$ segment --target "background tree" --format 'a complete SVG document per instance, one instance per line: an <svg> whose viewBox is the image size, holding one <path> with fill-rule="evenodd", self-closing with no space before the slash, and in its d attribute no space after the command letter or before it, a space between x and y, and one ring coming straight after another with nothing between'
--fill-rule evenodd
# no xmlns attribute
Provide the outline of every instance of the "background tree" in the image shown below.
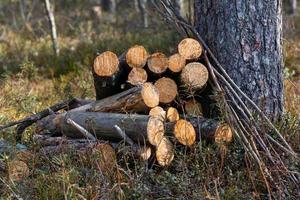
<svg viewBox="0 0 300 200"><path fill-rule="evenodd" d="M57 39L57 32L55 20L54 13L49 0L44 0L44 4L48 19L51 31L51 35L53 46L54 51L57 56L59 53L59 49Z"/></svg>
<svg viewBox="0 0 300 200"><path fill-rule="evenodd" d="M278 117L282 114L283 110L282 50L281 41L281 0L249 1L239 0L233 1L195 0L195 24L198 31L203 37L221 63L239 87L264 110L264 112L274 119Z"/></svg>
<svg viewBox="0 0 300 200"><path fill-rule="evenodd" d="M110 15L111 22L115 22L116 20L116 1L114 0L101 0L101 3L103 10L111 14Z"/></svg>
<svg viewBox="0 0 300 200"><path fill-rule="evenodd" d="M137 0L137 3L139 10L140 13L143 21L143 24L144 28L148 28L148 17L147 4L147 0Z"/></svg>

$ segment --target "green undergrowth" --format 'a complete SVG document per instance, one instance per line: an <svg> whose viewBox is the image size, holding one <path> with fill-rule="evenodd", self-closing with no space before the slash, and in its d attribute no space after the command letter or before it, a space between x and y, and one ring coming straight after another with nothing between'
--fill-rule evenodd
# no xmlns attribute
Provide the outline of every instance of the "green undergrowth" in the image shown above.
<svg viewBox="0 0 300 200"><path fill-rule="evenodd" d="M250 162L237 140L226 147L203 141L188 148L176 144L176 151L174 160L169 167L163 168L154 163L142 161L134 157L130 150L122 145L116 150L117 160L114 167L118 173L117 178L105 173L95 164L96 160L89 154L82 154L72 151L59 155L47 156L36 153L37 148L30 138L35 131L33 126L26 130L22 142L34 151L33 156L28 163L30 172L29 176L18 182L10 180L8 174L0 171L0 199L16 199L20 197L24 199L166 199L256 199L260 198L266 199L266 190L262 178L253 162ZM161 51L169 55L176 50L176 45L180 38L174 31L159 26L141 30L130 29L127 27L117 28L108 24L100 27L105 31L84 35L84 29L90 30L83 25L80 31L83 35L80 40L78 35L65 33L60 35L59 40L61 51L59 56L54 56L49 36L34 38L30 36L16 33L9 28L5 27L9 42L0 44L0 124L4 124L12 120L17 120L41 110L63 100L73 97L91 99L95 98L92 76L90 70L94 57L99 53L108 50L120 55L133 44L143 44L150 52ZM298 71L300 64L299 50L300 46L300 38L295 37L290 40L286 39L285 46L286 79L285 84L286 107L287 113L283 121L278 127L290 143L296 152L300 153L300 127L299 123L300 103L300 85ZM0 137L5 139L15 144L15 130L11 128L0 132ZM10 162L16 158L13 151L8 155L1 155L0 161ZM291 165L296 162L288 160ZM295 170L300 166L294 165ZM296 196L290 198L298 199Z"/></svg>

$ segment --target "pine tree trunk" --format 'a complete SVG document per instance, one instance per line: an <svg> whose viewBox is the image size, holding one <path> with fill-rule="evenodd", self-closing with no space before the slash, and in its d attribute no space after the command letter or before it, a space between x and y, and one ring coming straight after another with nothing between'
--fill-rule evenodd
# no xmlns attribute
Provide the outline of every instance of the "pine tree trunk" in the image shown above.
<svg viewBox="0 0 300 200"><path fill-rule="evenodd" d="M282 58L281 35L282 31L281 10L281 0L275 0L256 1L252 0L219 1L209 0L203 1L199 0L195 0L195 8L196 28L200 33L220 62L237 85L269 115L274 120L279 118L283 111L283 95Z"/></svg>

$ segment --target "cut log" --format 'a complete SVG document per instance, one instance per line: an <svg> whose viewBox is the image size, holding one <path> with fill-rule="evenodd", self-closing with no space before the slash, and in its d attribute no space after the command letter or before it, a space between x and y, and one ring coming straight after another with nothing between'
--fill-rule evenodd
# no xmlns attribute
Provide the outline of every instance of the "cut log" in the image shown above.
<svg viewBox="0 0 300 200"><path fill-rule="evenodd" d="M8 174L10 179L14 181L20 181L29 176L29 169L26 163L22 161L15 160L13 161L8 162L8 166L7 168Z"/></svg>
<svg viewBox="0 0 300 200"><path fill-rule="evenodd" d="M83 127L91 133L96 135L99 139L108 140L112 142L118 142L124 139L116 133L114 126L117 125L135 142L139 144L143 144L148 141L147 132L147 127L150 116L146 115L138 115L134 114L130 115L126 114L106 113L84 112L79 111L77 112L72 112L68 111L62 118L61 116L56 120L51 120L47 123L52 124L65 135L71 138L83 138L82 134L72 126L67 123L67 119L70 118L78 124ZM208 119L201 117L189 117L185 119L192 124L197 134L197 138L201 138L216 142L223 141L232 142L232 132L229 126L212 119ZM165 135L172 136L174 135L174 130L175 122L168 122L164 124L165 126ZM155 123L159 123L160 120L156 120ZM51 126L48 124L44 129ZM223 139L218 139L223 137Z"/></svg>
<svg viewBox="0 0 300 200"><path fill-rule="evenodd" d="M153 84L148 82L143 84L141 94L144 102L147 106L152 108L158 105L159 103L159 91Z"/></svg>
<svg viewBox="0 0 300 200"><path fill-rule="evenodd" d="M119 65L120 64L119 59L115 53L108 51L106 51L95 58L92 72L93 72L94 81L94 85L96 93L96 99L98 100L112 95L118 93L121 89L120 77L123 70Z"/></svg>
<svg viewBox="0 0 300 200"><path fill-rule="evenodd" d="M171 103L176 97L178 93L177 85L174 80L170 79L171 78L162 77L155 82L155 86L156 86L159 92L159 102L164 104Z"/></svg>
<svg viewBox="0 0 300 200"><path fill-rule="evenodd" d="M207 68L202 64L197 62L193 62L188 64L184 67L184 68L181 73L181 80L182 82L184 87L187 88L194 90L198 90L204 87L206 84L208 80L209 76Z"/></svg>
<svg viewBox="0 0 300 200"><path fill-rule="evenodd" d="M175 122L180 119L179 113L178 113L177 109L173 107L169 107L167 110L167 118L169 122Z"/></svg>
<svg viewBox="0 0 300 200"><path fill-rule="evenodd" d="M142 95L143 87L139 86L135 87L120 93L93 103L87 110L93 112L122 112L120 113L129 112L146 112L149 110L146 103L144 101L148 103L148 97L144 100ZM144 89L144 90L148 91L149 89L148 88Z"/></svg>
<svg viewBox="0 0 300 200"><path fill-rule="evenodd" d="M157 106L153 108L152 108L149 113L149 116L157 117L161 119L161 121L165 121L166 117L166 112L162 107L158 106Z"/></svg>
<svg viewBox="0 0 300 200"><path fill-rule="evenodd" d="M94 71L98 76L103 77L110 77L114 75L115 73L119 71L119 60L117 56L117 55L112 52L108 51L106 51L95 58L94 63Z"/></svg>
<svg viewBox="0 0 300 200"><path fill-rule="evenodd" d="M151 156L152 150L151 152L151 147L147 146L142 146L144 147L140 147L137 152L137 154L141 160L145 160L144 161L148 160Z"/></svg>
<svg viewBox="0 0 300 200"><path fill-rule="evenodd" d="M128 82L132 85L140 85L146 82L148 77L147 73L144 69L140 68L133 68L130 72L128 76Z"/></svg>
<svg viewBox="0 0 300 200"><path fill-rule="evenodd" d="M142 46L138 45L135 45L128 50L126 54L126 62L130 67L135 68L142 68L146 65L148 57L148 53L146 49Z"/></svg>
<svg viewBox="0 0 300 200"><path fill-rule="evenodd" d="M165 54L157 52L157 53L152 54L148 59L147 64L150 71L155 74L159 74L158 75L163 73L167 70L168 66L168 59L165 55Z"/></svg>
<svg viewBox="0 0 300 200"><path fill-rule="evenodd" d="M202 53L202 47L200 43L196 40L191 38L185 38L179 43L178 47L178 51L179 53L184 59L189 60L198 60L200 57Z"/></svg>
<svg viewBox="0 0 300 200"><path fill-rule="evenodd" d="M161 119L162 118L156 117L150 117L147 124L147 136L149 143L155 146L159 146L158 145L161 141L164 136L165 132L164 123Z"/></svg>
<svg viewBox="0 0 300 200"><path fill-rule="evenodd" d="M176 121L176 123L174 129L174 135L178 140L181 144L189 146L193 144L195 144L194 143L196 139L196 132L193 126L190 122L183 119Z"/></svg>
<svg viewBox="0 0 300 200"><path fill-rule="evenodd" d="M168 67L172 72L177 73L181 71L182 71L182 70L185 66L186 65L186 61L184 57L183 57L178 53L176 54L175 54L169 57L168 63Z"/></svg>
<svg viewBox="0 0 300 200"><path fill-rule="evenodd" d="M191 100L186 101L184 104L185 113L188 115L195 116L202 116L203 114L202 106L199 102L194 99L189 99Z"/></svg>
<svg viewBox="0 0 300 200"><path fill-rule="evenodd" d="M172 161L174 158L174 148L171 142L165 137L164 136L159 144L158 144L156 152L156 158L158 162L161 166L166 166L170 165Z"/></svg>

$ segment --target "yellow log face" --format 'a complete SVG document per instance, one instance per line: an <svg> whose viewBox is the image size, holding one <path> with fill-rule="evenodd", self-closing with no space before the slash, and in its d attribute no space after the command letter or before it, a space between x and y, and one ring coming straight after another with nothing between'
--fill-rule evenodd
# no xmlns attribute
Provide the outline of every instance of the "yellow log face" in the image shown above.
<svg viewBox="0 0 300 200"><path fill-rule="evenodd" d="M94 70L97 75L103 77L109 77L116 73L119 69L119 60L117 56L117 55L112 52L108 51L107 51L96 57L96 58L94 61Z"/></svg>
<svg viewBox="0 0 300 200"><path fill-rule="evenodd" d="M127 51L126 56L126 61L129 66L133 68L143 68L146 64L148 57L148 53L146 49L143 46L137 45L132 47Z"/></svg>
<svg viewBox="0 0 300 200"><path fill-rule="evenodd" d="M165 109L161 108L163 107L157 106L153 108L152 108L149 113L149 116L157 117L161 119L163 121L165 121L166 117L166 111L163 110Z"/></svg>
<svg viewBox="0 0 300 200"><path fill-rule="evenodd" d="M202 105L194 99L192 99L187 101L186 101L184 105L185 111L187 115L196 116L200 116L204 115L201 113L203 113L202 109Z"/></svg>
<svg viewBox="0 0 300 200"><path fill-rule="evenodd" d="M156 157L158 162L161 166L167 166L171 164L171 163L174 158L174 148L171 142L165 137L164 137L161 141L157 147L156 153Z"/></svg>
<svg viewBox="0 0 300 200"><path fill-rule="evenodd" d="M150 117L147 126L147 135L149 143L155 146L157 146L161 141L164 136L165 130L163 121L159 120L161 119L157 117Z"/></svg>
<svg viewBox="0 0 300 200"><path fill-rule="evenodd" d="M201 57L202 51L202 47L198 41L194 39L190 38L185 38L179 43L178 47L178 51L181 56L187 60L196 60Z"/></svg>
<svg viewBox="0 0 300 200"><path fill-rule="evenodd" d="M20 181L29 176L29 169L26 163L22 161L18 161L16 160L8 163L8 173L11 180L16 181Z"/></svg>
<svg viewBox="0 0 300 200"><path fill-rule="evenodd" d="M149 70L153 72L153 73L160 74L166 71L168 67L168 58L164 55L166 54L160 53L159 52L151 55L148 59L148 62L147 60Z"/></svg>
<svg viewBox="0 0 300 200"><path fill-rule="evenodd" d="M196 62L192 62L185 66L181 74L181 80L186 88L199 89L203 88L206 84L208 80L209 76L208 70L207 69L203 64Z"/></svg>
<svg viewBox="0 0 300 200"><path fill-rule="evenodd" d="M161 78L155 82L155 85L159 91L159 101L162 103L170 103L174 100L177 95L178 91L177 85L174 80L173 80L169 78L164 77L162 78Z"/></svg>
<svg viewBox="0 0 300 200"><path fill-rule="evenodd" d="M151 148L148 146L143 146L145 147L141 147L138 151L138 155L141 159L145 161L146 160L148 160L151 156Z"/></svg>
<svg viewBox="0 0 300 200"><path fill-rule="evenodd" d="M167 117L168 121L173 122L177 121L177 119L178 121L180 117L178 112L176 108L172 107L169 107L167 111Z"/></svg>
<svg viewBox="0 0 300 200"><path fill-rule="evenodd" d="M142 87L143 87L141 93L143 99L145 104L149 107L152 108L156 106L158 106L159 102L159 92L157 88L151 83L147 83L149 82L145 83L144 83Z"/></svg>
<svg viewBox="0 0 300 200"><path fill-rule="evenodd" d="M178 54L175 54L169 57L169 62L168 66L171 71L177 73L175 72L179 72L185 67L186 63L186 60L181 55L177 53Z"/></svg>
<svg viewBox="0 0 300 200"><path fill-rule="evenodd" d="M181 119L176 122L174 129L174 134L177 139L181 144L189 146L193 144L195 144L194 143L196 139L196 133L194 128L191 123L185 120Z"/></svg>
<svg viewBox="0 0 300 200"><path fill-rule="evenodd" d="M146 82L148 77L147 74L147 73L144 69L140 68L133 68L130 72L128 76L128 82L133 85L138 85L142 84Z"/></svg>
<svg viewBox="0 0 300 200"><path fill-rule="evenodd" d="M232 130L231 129L227 124L222 124L224 125L220 125L217 129L215 135L215 142L219 144L226 143L228 143L232 142L233 138Z"/></svg>

